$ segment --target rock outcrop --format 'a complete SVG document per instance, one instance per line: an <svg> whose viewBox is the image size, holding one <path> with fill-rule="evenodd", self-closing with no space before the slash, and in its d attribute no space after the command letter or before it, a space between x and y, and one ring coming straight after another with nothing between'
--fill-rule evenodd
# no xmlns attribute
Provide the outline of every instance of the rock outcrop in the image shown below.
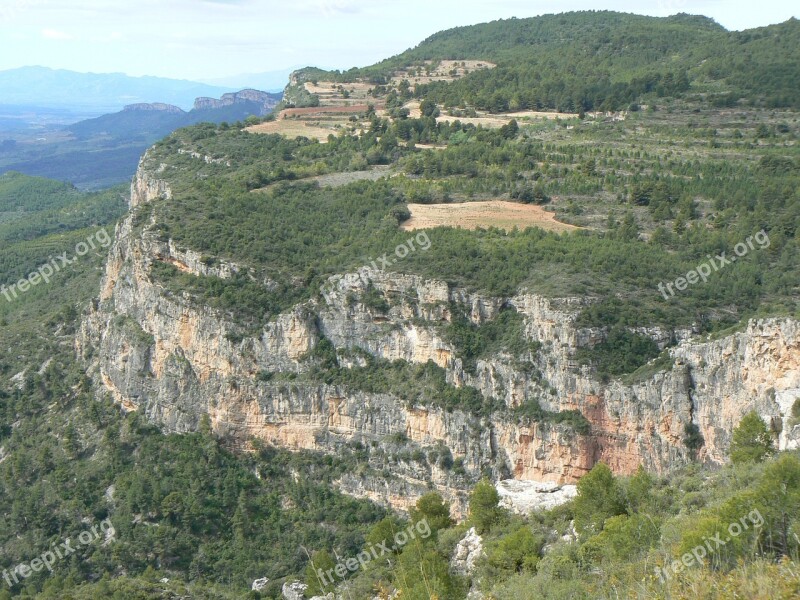
<svg viewBox="0 0 800 600"><path fill-rule="evenodd" d="M193 110L212 110L234 105L248 103L261 106L261 110L257 114L262 116L267 114L280 102L281 94L272 94L252 89L245 89L238 92L223 94L219 100L207 97L200 97L195 100Z"/></svg>
<svg viewBox="0 0 800 600"><path fill-rule="evenodd" d="M270 579L266 578L260 578L253 581L251 587L251 591L260 591L266 586Z"/></svg>
<svg viewBox="0 0 800 600"><path fill-rule="evenodd" d="M697 339L688 331L645 330L662 344L674 334L681 342L669 350L674 365L631 382L603 384L589 368L577 365L575 351L603 340L604 331L577 327L576 316L587 301L581 298L548 298L529 290L508 298L490 297L412 275L363 269L329 278L318 297L291 308L254 333L242 336L240 327L221 312L167 291L152 278L151 266L161 260L189 273L226 278L247 267L221 261L205 261L198 253L161 238L148 223L134 225L139 208L152 201L170 201L171 189L145 157L132 185L131 214L118 226L99 298L84 322L77 346L94 378L127 410L138 410L171 432L195 431L206 414L215 432L242 448L253 438L292 449L308 449L334 453L352 442L381 447L383 460L392 459L391 477L374 477L351 473L338 482L344 491L405 508L432 486L454 500L459 514L465 509L465 492L482 473L490 472L498 480L508 478L558 484L574 482L600 460L619 473L632 473L640 464L658 473L690 460L691 452L683 442L688 425L696 426L705 441L695 458L717 463L725 460L733 429L744 414L755 408L771 425L783 448L796 447L800 429L791 422L791 407L800 393L800 322L785 317L751 320L744 330L719 339ZM450 385L473 387L511 408L535 399L547 411L577 410L590 422L591 434L581 435L567 423L514 421L508 413L490 418L427 406L408 406L393 395L362 392L308 380L308 355L324 337L340 352L356 349L382 359L422 363L432 361L444 369ZM526 338L540 348L524 362L500 354L480 361L469 370L440 332L455 306L463 307L471 322L479 324L495 317L502 308L513 308L523 316ZM464 469L457 471L421 458L445 447ZM390 309L376 311L364 296L379 293ZM259 377L264 373L294 373L297 379ZM417 460L407 457L417 449Z"/></svg>
<svg viewBox="0 0 800 600"><path fill-rule="evenodd" d="M179 114L185 114L185 111L176 106L164 103L138 103L134 104L128 105L123 108L123 112L161 112Z"/></svg>
<svg viewBox="0 0 800 600"><path fill-rule="evenodd" d="M464 576L472 574L478 560L483 554L483 540L474 527L468 530L465 536L457 543L451 559L451 567L453 572Z"/></svg>
<svg viewBox="0 0 800 600"><path fill-rule="evenodd" d="M511 480L505 480L497 483L496 488L500 497L500 505L516 513L525 515L538 510L548 510L565 503L577 496L577 486L569 484L540 483L533 481Z"/></svg>
<svg viewBox="0 0 800 600"><path fill-rule="evenodd" d="M285 583L282 587L282 595L285 600L305 600L305 592L308 586L306 584L299 582Z"/></svg>

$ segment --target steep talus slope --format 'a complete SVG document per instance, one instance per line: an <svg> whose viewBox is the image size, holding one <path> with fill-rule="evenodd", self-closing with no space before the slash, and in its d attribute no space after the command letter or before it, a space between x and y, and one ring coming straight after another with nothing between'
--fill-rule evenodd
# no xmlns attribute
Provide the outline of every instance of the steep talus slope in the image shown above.
<svg viewBox="0 0 800 600"><path fill-rule="evenodd" d="M172 432L196 431L203 415L209 414L215 432L242 448L253 438L290 448L304 448L333 452L346 443L387 444L387 439L409 451L447 446L455 457L463 459L464 473L459 476L437 466L400 459L386 479L375 472L355 474L340 481L343 489L404 508L426 489L428 480L451 497L459 497L481 473L532 480L574 481L601 459L620 472L633 472L639 464L661 472L692 457L683 440L688 424L696 423L705 443L696 456L705 461L722 462L730 442L730 433L743 414L754 407L782 431L782 446L795 447L800 430L788 431L791 404L800 393L800 323L790 318L752 320L745 330L713 341L690 341L690 331L679 332L684 341L670 350L673 367L629 383L604 384L573 359L576 350L599 340L600 331L575 326L576 314L586 301L579 298L548 299L529 290L508 298L489 297L416 276L365 269L329 278L317 298L301 303L274 319L254 335L240 337L221 312L166 292L151 276L153 263L169 263L188 273L229 277L240 268L233 263L206 264L199 254L160 240L146 224L142 233L135 233L136 209L119 226L98 303L84 324L78 347L91 366L91 374L128 410L139 410ZM588 419L592 431L586 436L567 423L520 421L510 412L489 417L427 406L409 406L391 394L365 392L309 379L313 354L326 339L354 366L364 359L356 350L384 360L421 364L430 361L445 369L448 383L457 388L470 386L512 408L536 399L545 411L577 410ZM526 339L541 344L528 365L502 354L477 361L474 370L466 368L455 347L442 336L439 326L453 319L453 307L462 307L473 324L491 320L505 306L523 314ZM132 208L170 201L171 186L143 163L132 185ZM377 292L388 304L388 310L377 310L365 298Z"/></svg>

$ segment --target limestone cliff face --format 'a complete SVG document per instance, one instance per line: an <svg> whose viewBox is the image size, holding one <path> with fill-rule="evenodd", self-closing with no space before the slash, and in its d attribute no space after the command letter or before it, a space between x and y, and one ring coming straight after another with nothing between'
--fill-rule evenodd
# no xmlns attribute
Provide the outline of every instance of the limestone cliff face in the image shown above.
<svg viewBox="0 0 800 600"><path fill-rule="evenodd" d="M137 173L132 182L130 203L131 209L158 199L170 199L172 196L172 190L167 182L159 178L157 173L152 173L144 168L149 155L145 153L138 166ZM130 226L130 218L127 222L128 229Z"/></svg>
<svg viewBox="0 0 800 600"><path fill-rule="evenodd" d="M238 92L223 94L219 100L207 97L201 97L196 99L194 105L194 110L210 110L222 108L236 104L249 103L260 106L260 110L259 115L266 115L277 105L281 98L281 94L272 94L252 89L245 89Z"/></svg>
<svg viewBox="0 0 800 600"><path fill-rule="evenodd" d="M732 430L743 414L754 408L771 424L782 447L797 446L800 427L791 427L790 408L800 393L800 323L791 319L752 320L745 330L717 340L695 340L689 330L675 333L681 342L670 350L674 366L637 382L602 384L587 367L579 367L573 357L577 348L601 341L602 330L577 328L574 320L586 300L578 298L548 299L528 291L509 298L488 297L415 276L366 269L329 278L318 298L293 307L248 338L222 313L165 291L150 275L154 261L167 261L185 272L226 278L247 268L232 263L204 261L198 253L157 237L148 224L134 228L137 210L150 201L169 201L171 190L145 158L132 185L131 214L118 228L99 298L84 322L77 346L95 379L126 409L140 411L172 432L196 430L203 415L209 415L214 431L242 449L254 438L289 448L337 452L345 444L359 442L371 449L368 470L349 474L338 483L344 491L405 508L432 486L454 500L458 513L465 509L465 492L480 475L561 483L573 482L601 459L618 472L631 473L641 464L660 472L691 458L683 440L687 424L697 424L705 443L697 457L710 462L724 461ZM483 417L406 404L389 394L371 394L311 381L307 356L324 336L339 350L359 349L382 359L424 363L430 360L445 369L450 385L475 387L486 397L502 400L509 408L534 399L549 411L578 410L591 422L591 435L579 435L567 424L515 422L510 416ZM525 363L500 354L466 369L456 350L442 336L441 325L451 319L452 306L461 306L475 324L494 318L502 308L512 307L524 316L526 337L540 348ZM391 307L383 313L365 303L366 292L380 294ZM459 462L458 470L424 456L448 452ZM652 329L646 333L664 344L673 333Z"/></svg>
<svg viewBox="0 0 800 600"><path fill-rule="evenodd" d="M129 112L164 112L178 114L185 114L185 111L176 106L164 103L138 103L125 106L122 111Z"/></svg>

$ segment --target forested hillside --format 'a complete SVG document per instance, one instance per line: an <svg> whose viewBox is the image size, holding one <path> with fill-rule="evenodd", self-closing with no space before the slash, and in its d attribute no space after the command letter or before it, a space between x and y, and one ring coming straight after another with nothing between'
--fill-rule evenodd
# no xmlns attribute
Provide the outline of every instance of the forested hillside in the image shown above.
<svg viewBox="0 0 800 600"><path fill-rule="evenodd" d="M370 67L333 75L342 82L364 77L379 85L398 68L427 61L472 59L496 62L498 68L474 73L455 83L438 83L417 87L417 95L451 107L467 106L499 112L527 109L553 109L566 112L625 109L629 104L666 96L685 96L713 106L731 106L742 100L747 104L771 107L799 107L800 55L800 23L795 18L778 25L739 32L729 32L707 17L684 15L660 18L601 11L590 11L521 19L502 20L475 26L461 27L437 33L413 49Z"/></svg>

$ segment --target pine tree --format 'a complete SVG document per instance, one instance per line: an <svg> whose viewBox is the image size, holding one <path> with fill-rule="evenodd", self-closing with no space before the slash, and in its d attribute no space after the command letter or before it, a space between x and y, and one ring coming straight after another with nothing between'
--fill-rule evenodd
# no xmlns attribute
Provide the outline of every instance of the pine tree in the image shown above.
<svg viewBox="0 0 800 600"><path fill-rule="evenodd" d="M735 464L750 462L760 462L774 453L774 447L771 436L763 420L756 411L751 411L743 417L739 425L734 431L731 446L731 461Z"/></svg>
<svg viewBox="0 0 800 600"><path fill-rule="evenodd" d="M470 497L469 506L470 521L476 528L479 534L483 534L487 532L502 519L502 513L499 507L499 495L495 487L489 481L484 479L477 484Z"/></svg>

